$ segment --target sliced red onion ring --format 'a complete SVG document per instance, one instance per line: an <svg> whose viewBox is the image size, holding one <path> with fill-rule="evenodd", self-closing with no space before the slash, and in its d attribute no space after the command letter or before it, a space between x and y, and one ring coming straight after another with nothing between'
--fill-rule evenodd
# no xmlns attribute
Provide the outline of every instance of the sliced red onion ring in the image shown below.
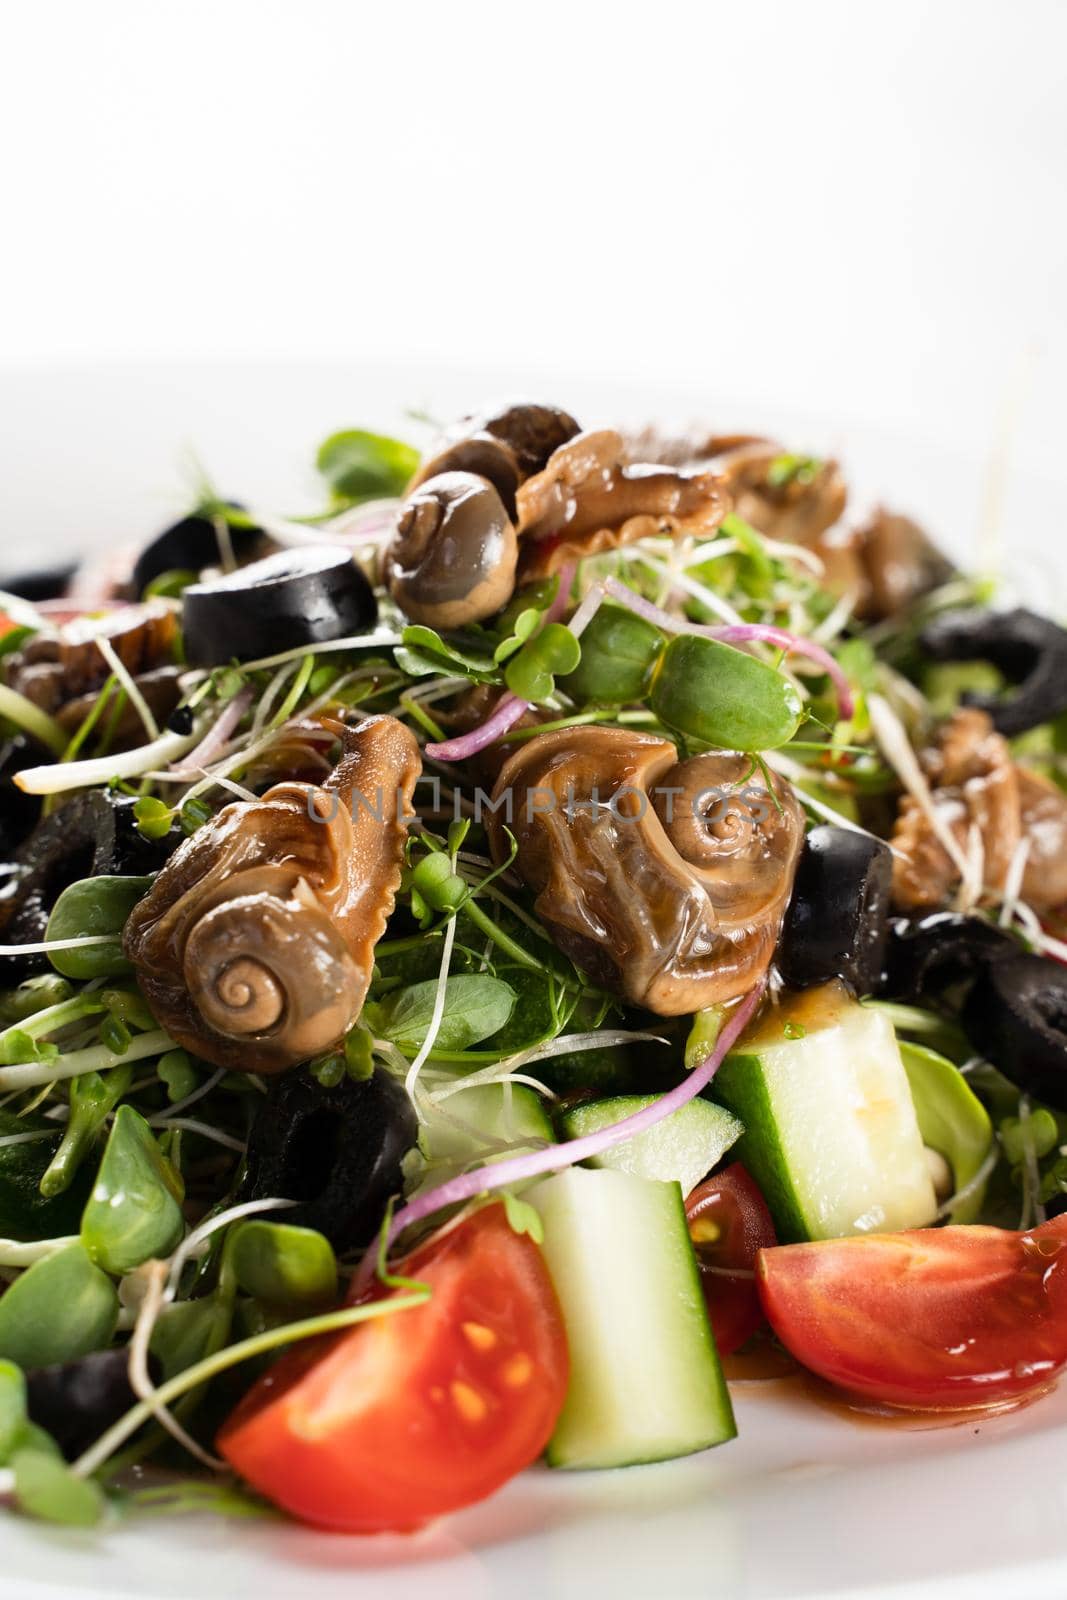
<svg viewBox="0 0 1067 1600"><path fill-rule="evenodd" d="M502 1161L460 1175L418 1196L393 1216L387 1237L387 1249L405 1229L444 1208L586 1160L647 1130L689 1102L705 1088L757 1009L766 983L763 979L741 1002L722 1027L712 1052L675 1087L650 1105L612 1125L584 1136ZM376 1253L373 1247L365 1256L355 1281L358 1287L372 1275Z"/></svg>
<svg viewBox="0 0 1067 1600"><path fill-rule="evenodd" d="M194 779L202 775L202 769L225 744L240 722L242 717L251 704L254 697L253 691L249 686L238 692L226 705L202 741L177 764L169 769L172 777Z"/></svg>

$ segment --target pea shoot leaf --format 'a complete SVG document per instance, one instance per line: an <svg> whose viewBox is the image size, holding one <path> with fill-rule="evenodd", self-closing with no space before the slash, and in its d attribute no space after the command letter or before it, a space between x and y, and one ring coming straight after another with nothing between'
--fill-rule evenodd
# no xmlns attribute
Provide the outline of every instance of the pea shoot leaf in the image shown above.
<svg viewBox="0 0 1067 1600"><path fill-rule="evenodd" d="M326 439L319 448L316 459L318 470L326 479L336 501L351 504L364 500L401 494L418 466L420 457L414 448L396 439L359 429L339 431Z"/></svg>
<svg viewBox="0 0 1067 1600"><path fill-rule="evenodd" d="M100 1521L106 1508L105 1496L95 1482L76 1476L59 1457L37 1447L17 1450L11 1462L15 1480L15 1495L20 1508L30 1515L46 1521L73 1526L92 1526Z"/></svg>

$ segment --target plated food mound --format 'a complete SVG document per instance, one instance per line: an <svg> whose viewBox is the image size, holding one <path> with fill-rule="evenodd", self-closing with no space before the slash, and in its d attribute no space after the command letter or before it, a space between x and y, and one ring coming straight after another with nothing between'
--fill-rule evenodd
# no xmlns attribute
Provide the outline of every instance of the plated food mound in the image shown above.
<svg viewBox="0 0 1067 1600"><path fill-rule="evenodd" d="M1000 610L905 511L855 506L842 465L747 433L589 427L556 405L518 403L461 419L426 449L355 428L322 444L323 508L293 517L210 494L137 551L95 552L75 571L8 578L0 607L0 1496L30 1517L85 1526L128 1506L246 1510L268 1502L313 1525L360 1533L411 1529L484 1498L536 1460L584 1471L664 1460L725 1443L737 1432L727 1378L756 1369L814 1374L851 1405L952 1414L1032 1399L1067 1366L1067 631L1028 610Z"/></svg>

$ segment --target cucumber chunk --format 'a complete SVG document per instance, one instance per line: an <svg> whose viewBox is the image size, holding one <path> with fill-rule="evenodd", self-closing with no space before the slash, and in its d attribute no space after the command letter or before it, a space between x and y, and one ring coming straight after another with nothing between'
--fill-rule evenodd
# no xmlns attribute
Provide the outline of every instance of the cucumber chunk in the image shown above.
<svg viewBox="0 0 1067 1600"><path fill-rule="evenodd" d="M588 1166L614 1168L645 1179L666 1182L677 1181L685 1196L707 1175L744 1131L740 1121L723 1107L699 1098L692 1100L652 1127L588 1160ZM584 1104L567 1111L560 1120L565 1138L577 1138L607 1128L655 1103L659 1096L628 1095Z"/></svg>
<svg viewBox="0 0 1067 1600"><path fill-rule="evenodd" d="M740 1117L746 1129L735 1153L762 1187L782 1242L841 1237L856 1233L924 1227L935 1219L936 1199L908 1081L892 1025L881 1011L860 1006L838 982L794 996L768 1013L738 1052L728 1056L713 1082L714 1096Z"/></svg>
<svg viewBox="0 0 1067 1600"><path fill-rule="evenodd" d="M708 1448L736 1436L734 1417L711 1331L678 1185L649 1181L621 1171L571 1168L540 1182L527 1194L544 1221L544 1252L563 1310L571 1358L571 1376L567 1398L547 1453L550 1466L579 1469L616 1467L674 1458Z"/></svg>
<svg viewBox="0 0 1067 1600"><path fill-rule="evenodd" d="M436 1184L443 1177L472 1166L495 1161L555 1141L555 1133L540 1096L528 1086L495 1084L468 1086L437 1104L429 1114L429 1121L419 1129L418 1155L413 1157L413 1167L407 1167L409 1199L427 1184Z"/></svg>

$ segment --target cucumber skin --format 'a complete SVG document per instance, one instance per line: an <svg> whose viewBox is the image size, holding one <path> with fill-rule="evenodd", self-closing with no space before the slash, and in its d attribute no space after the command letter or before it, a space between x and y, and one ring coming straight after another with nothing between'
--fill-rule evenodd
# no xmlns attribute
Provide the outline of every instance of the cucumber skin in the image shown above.
<svg viewBox="0 0 1067 1600"><path fill-rule="evenodd" d="M715 1096L740 1119L746 1130L734 1148L734 1155L752 1176L761 1190L774 1219L777 1236L781 1243L806 1242L812 1237L802 1206L790 1179L788 1164L777 1136L769 1137L767 1130L778 1125L767 1088L759 1055L738 1053L728 1056L719 1069L713 1082ZM758 1138L746 1131L750 1126L759 1130Z"/></svg>
<svg viewBox="0 0 1067 1600"><path fill-rule="evenodd" d="M699 1358L707 1367L710 1388L709 1409L715 1417L703 1434L683 1443L673 1442L639 1453L625 1447L598 1452L596 1459L575 1454L569 1436L573 1390L569 1394L545 1455L549 1466L564 1470L601 1470L651 1464L701 1452L738 1436L731 1400L711 1330L695 1255L691 1246L679 1260L680 1279L677 1284L679 1309L689 1317L688 1336L695 1341ZM678 1238L688 1240L688 1227L679 1184L661 1184L609 1169L570 1169L541 1185L527 1196L537 1208L541 1190L565 1177L605 1179L644 1184L658 1190L673 1190L673 1206L668 1199L668 1210L676 1211ZM552 1272L551 1240L545 1240L545 1255ZM557 1290L566 1315L568 1298L557 1282ZM582 1396L576 1395L577 1409L582 1408Z"/></svg>

